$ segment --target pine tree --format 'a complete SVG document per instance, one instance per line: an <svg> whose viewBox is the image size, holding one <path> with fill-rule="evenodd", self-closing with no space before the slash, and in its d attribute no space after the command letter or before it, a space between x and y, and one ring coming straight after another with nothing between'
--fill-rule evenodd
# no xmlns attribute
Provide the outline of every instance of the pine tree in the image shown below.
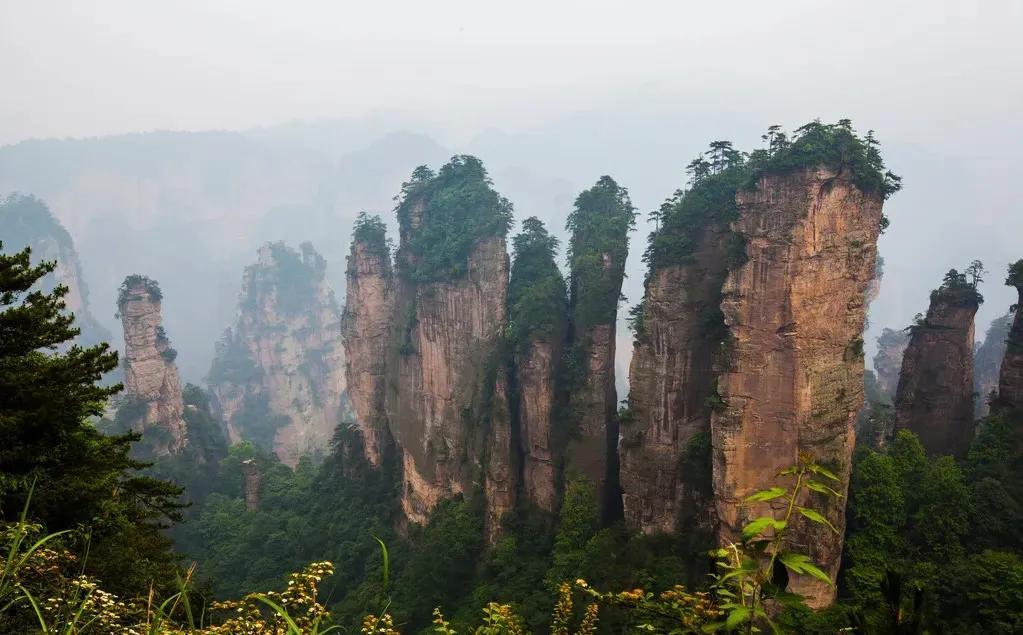
<svg viewBox="0 0 1023 635"><path fill-rule="evenodd" d="M118 356L106 343L86 348L67 345L79 332L63 301L69 289L61 284L47 294L32 287L57 266L53 261L31 266L29 249L9 255L0 254L0 471L0 519L11 520L19 514L32 490L30 516L51 531L78 529L89 535L87 571L105 581L107 589L119 593L141 593L153 582L172 583L174 559L161 529L178 518L180 487L137 473L148 465L129 458L130 445L140 437L135 433L106 437L96 430L91 420L103 414L108 398L121 390L121 386L102 387L96 382L118 365Z"/></svg>

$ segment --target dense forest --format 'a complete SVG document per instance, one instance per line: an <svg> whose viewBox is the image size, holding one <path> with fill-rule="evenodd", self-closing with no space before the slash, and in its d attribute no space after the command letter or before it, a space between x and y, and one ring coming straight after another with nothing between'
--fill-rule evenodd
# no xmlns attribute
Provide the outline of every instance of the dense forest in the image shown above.
<svg viewBox="0 0 1023 635"><path fill-rule="evenodd" d="M607 175L579 194L567 215L567 268L559 268L561 243L535 215L514 232L512 203L496 191L480 159L459 154L437 170L418 167L396 196L397 247L379 216L360 214L352 233L344 314L325 283L326 262L312 247L270 243L245 273L236 322L219 343L206 387L178 382L172 338L160 324L161 287L143 274L127 275L117 303L128 346L122 359L106 344L80 340L81 318L69 310L67 284L44 284L60 264L35 258L25 232L0 227L0 504L4 563L0 581L0 632L93 633L421 633L789 632L794 633L1023 633L1023 320L1014 304L992 394L975 394L973 324L985 272L980 261L946 274L915 323L884 338L902 341L896 369L864 374L863 330L879 235L889 224L881 205L903 185L882 161L879 142L843 121L809 123L789 135L773 125L762 148L745 153L720 140L687 166L688 179L658 210L644 251L646 296L627 311L635 342L630 395L617 395L614 376L615 332L635 211L626 188ZM1023 293L1023 259L1010 267L1004 283ZM806 265L781 245L801 247L825 265ZM751 400L750 396L803 392L805 399ZM828 276L828 265L844 267L840 283ZM309 423L328 417L332 435ZM28 204L11 197L1 209Z"/></svg>

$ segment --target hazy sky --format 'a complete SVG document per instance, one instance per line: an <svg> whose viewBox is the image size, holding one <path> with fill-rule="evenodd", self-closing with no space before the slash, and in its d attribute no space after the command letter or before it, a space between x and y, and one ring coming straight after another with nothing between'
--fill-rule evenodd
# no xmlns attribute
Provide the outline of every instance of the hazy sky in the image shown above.
<svg viewBox="0 0 1023 635"><path fill-rule="evenodd" d="M4 80L0 107L0 144L38 136L94 135L154 129L239 128L294 119L355 115L378 109L412 109L466 134L485 126L523 127L552 113L586 106L589 100L651 84L678 98L736 109L783 109L787 120L800 120L808 113L828 118L827 108L869 116L891 111L901 113L900 126L961 133L969 118L995 119L1017 115L1020 104L1023 4L1017 0L962 2L828 2L824 1L748 2L485 0L283 2L279 0L90 1L0 0L0 76Z"/></svg>
<svg viewBox="0 0 1023 635"><path fill-rule="evenodd" d="M158 129L239 129L288 121L387 113L413 117L418 128L456 151L486 130L548 139L572 127L572 139L613 139L602 158L600 147L575 150L585 161L537 143L534 168L575 181L597 176L571 174L573 164L611 172L627 185L656 172L656 183L635 198L644 213L681 183L681 167L712 139L731 138L743 149L757 144L759 132L774 122L793 127L817 116L828 122L847 116L863 129L876 128L890 166L906 178L906 188L886 206L894 225L881 242L889 280L871 316L875 326L903 326L926 305L927 292L948 268L982 257L992 271L984 291L989 300L978 319L978 332L1007 307L1011 294L999 286L1006 263L1023 255L1023 211L1015 185L1023 172L1018 144L1023 135L1023 2L1016 0L942 2L850 1L646 2L528 0L304 2L249 0L103 1L0 0L0 145L40 136L86 136ZM642 225L634 245L641 244L647 230Z"/></svg>

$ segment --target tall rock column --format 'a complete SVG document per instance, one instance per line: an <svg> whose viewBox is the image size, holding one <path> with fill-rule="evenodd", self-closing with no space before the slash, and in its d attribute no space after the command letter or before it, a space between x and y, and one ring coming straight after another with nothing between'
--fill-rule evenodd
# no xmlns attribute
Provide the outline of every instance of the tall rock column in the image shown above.
<svg viewBox="0 0 1023 635"><path fill-rule="evenodd" d="M472 492L479 484L487 496L487 532L496 537L500 517L512 508L516 486L508 480L514 475L506 386L500 360L499 339L504 329L509 266L504 239L511 222L511 204L494 191L482 163L473 157L456 156L436 174L423 166L404 187L398 207L400 239L392 341L387 363L386 417L401 452L404 484L401 491L402 510L410 521L422 523L440 500Z"/></svg>
<svg viewBox="0 0 1023 635"><path fill-rule="evenodd" d="M926 317L911 327L911 339L904 356L895 403L897 429L908 429L915 433L928 453L964 455L974 434L974 317L982 300L976 289L963 275L953 270L947 274L941 286L932 292Z"/></svg>
<svg viewBox="0 0 1023 635"><path fill-rule="evenodd" d="M717 380L720 345L725 332L720 308L721 292L727 273L727 248L732 238L727 224L735 217L734 187L728 185L737 178L733 171L710 176L665 202L660 211L661 225L652 237L652 247L647 256L650 267L643 302L632 312L635 341L630 371L629 419L622 422L621 481L626 522L645 533L680 532L691 538L697 532L708 537L715 531L710 459L710 419ZM691 248L658 249L658 245L670 242Z"/></svg>
<svg viewBox="0 0 1023 635"><path fill-rule="evenodd" d="M325 279L326 262L308 242L297 251L279 242L265 244L259 250L257 263L245 268L237 321L219 343L208 379L216 408L226 423L231 441L248 440L276 453L283 463L294 466L302 455L328 454L333 434L347 405L344 370L344 351L339 338L341 314L332 291Z"/></svg>
<svg viewBox="0 0 1023 635"><path fill-rule="evenodd" d="M1007 341L1005 355L1001 365L998 388L998 406L1012 408L1023 412L1023 259L1010 266L1006 284L1015 287L1019 295L1019 301L1014 307L1014 317Z"/></svg>
<svg viewBox="0 0 1023 635"><path fill-rule="evenodd" d="M981 344L976 347L974 357L974 392L976 396L974 407L975 417L979 419L985 417L989 414L992 396L997 398L1002 363L1006 355L1008 340L1014 320L1014 314L1010 313L994 320L990 325Z"/></svg>
<svg viewBox="0 0 1023 635"><path fill-rule="evenodd" d="M384 407L386 388L386 362L390 340L394 309L394 284L386 229L380 218L360 215L355 227L346 273L346 300L342 323L342 334L345 352L345 374L356 425L361 437L365 458L372 467L379 467L392 441L386 418Z"/></svg>
<svg viewBox="0 0 1023 635"><path fill-rule="evenodd" d="M712 416L713 480L722 540L734 540L744 523L769 511L769 504L746 506L743 500L756 491L779 483L778 472L796 463L800 453L810 453L848 484L854 440L853 424L863 402L863 332L867 291L875 272L876 248L884 194L861 191L848 169L835 170L822 167L759 175L752 190L738 192L739 217L731 227L746 242L746 263L728 273L721 306L728 329L726 365L717 386L723 403ZM819 525L800 521L790 529L793 540L833 578L839 570L844 524L844 502L814 501L836 524L838 535ZM807 576L791 576L789 588L807 597L810 606L821 607L834 600L834 588Z"/></svg>
<svg viewBox="0 0 1023 635"><path fill-rule="evenodd" d="M127 419L132 428L142 433L157 454L178 453L185 447L187 432L181 386L174 360L176 355L162 327L161 306L162 294L157 282L141 275L129 275L121 286L118 299L118 313L123 327L125 346L123 358L125 394L126 400L119 408L129 408L131 412Z"/></svg>
<svg viewBox="0 0 1023 635"><path fill-rule="evenodd" d="M635 213L626 189L621 187L609 176L602 176L595 185L578 196L567 223L571 236L569 251L570 285L570 423L565 463L566 479L584 477L595 486L605 523L621 516L621 495L618 489L618 442L619 432L615 378L615 354L617 311L628 250L628 233L635 225Z"/></svg>
<svg viewBox="0 0 1023 635"><path fill-rule="evenodd" d="M566 427L562 423L563 398L560 392L564 370L562 360L566 324L567 294L565 282L555 260L559 241L549 234L541 221L534 216L523 221L523 231L513 239L513 259L508 297L509 328L515 399L511 405L522 465L522 488L525 498L540 510L553 513L558 506Z"/></svg>

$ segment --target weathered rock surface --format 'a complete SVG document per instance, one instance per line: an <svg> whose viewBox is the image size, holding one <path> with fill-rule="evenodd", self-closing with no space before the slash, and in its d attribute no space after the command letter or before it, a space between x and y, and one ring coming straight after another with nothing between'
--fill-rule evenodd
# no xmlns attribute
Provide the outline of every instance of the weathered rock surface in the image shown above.
<svg viewBox="0 0 1023 635"><path fill-rule="evenodd" d="M966 452L974 432L974 382L973 378L974 318L979 305L976 290L971 289L939 289L932 292L926 317L912 328L911 339L904 356L895 403L896 413L896 429L908 429L915 433L928 453L961 455Z"/></svg>
<svg viewBox="0 0 1023 635"><path fill-rule="evenodd" d="M294 466L303 454L327 454L332 436L346 407L344 353L339 337L341 317L334 295L325 280L325 262L308 243L302 244L300 254L282 243L269 243L259 249L259 261L245 269L237 321L220 342L209 376L210 387L216 408L226 424L231 441L249 440L275 453L283 463Z"/></svg>
<svg viewBox="0 0 1023 635"><path fill-rule="evenodd" d="M441 499L469 492L484 472L483 449L491 440L483 438L483 419L495 412L494 419L507 418L506 392L497 382L497 341L505 323L505 298L508 281L508 259L503 238L494 237L477 243L471 250L466 274L459 279L419 284L402 278L398 283L391 351L388 363L388 386L385 411L393 434L401 449L404 478L401 501L407 519L425 523L428 513ZM487 484L502 490L500 469L495 468ZM488 507L488 515L497 516L502 512ZM503 502L488 500L488 505L505 506ZM501 454L491 450L491 458Z"/></svg>
<svg viewBox="0 0 1023 635"><path fill-rule="evenodd" d="M614 487L612 469L609 463L609 452L617 453L618 438L617 401L614 360L616 347L615 326L611 324L598 324L587 332L576 336L573 344L586 354L581 357L582 383L570 393L571 416L573 427L567 443L565 463L566 478L584 477L594 485L605 517L608 513L609 479Z"/></svg>
<svg viewBox="0 0 1023 635"><path fill-rule="evenodd" d="M993 320L986 333L984 340L976 349L974 355L974 392L976 396L974 412L976 418L986 417L989 412L991 397L996 396L998 392L1001 366L1006 353L1008 336L1013 322L1013 314L1008 314Z"/></svg>
<svg viewBox="0 0 1023 635"><path fill-rule="evenodd" d="M346 302L342 322L342 332L345 354L345 375L356 426L362 438L365 457L371 466L378 467L392 441L384 409L386 389L386 362L391 340L391 330L394 317L394 283L390 257L384 244L382 250L366 241L355 240L352 245L347 268Z"/></svg>
<svg viewBox="0 0 1023 635"><path fill-rule="evenodd" d="M909 343L909 334L903 330L896 330L885 328L877 341L878 350L872 360L877 381L878 390L889 402L893 401L897 388L905 350Z"/></svg>
<svg viewBox="0 0 1023 635"><path fill-rule="evenodd" d="M1004 357L1001 365L998 388L999 405L1004 407L1013 408L1019 411L1023 411L1023 307L1023 284L1017 286L1019 297L1008 338Z"/></svg>
<svg viewBox="0 0 1023 635"><path fill-rule="evenodd" d="M74 342L84 346L96 345L102 342L114 343L109 331L96 320L90 309L88 288L85 283L80 260L71 236L42 200L31 196L12 195L4 200L0 198L0 225L3 229L3 252L12 253L30 246L32 263L36 265L44 261L55 261L55 269L40 280L37 287L49 294L57 285L66 285L69 291L63 298L68 311L75 315L75 326L82 331Z"/></svg>
<svg viewBox="0 0 1023 635"><path fill-rule="evenodd" d="M515 363L519 391L518 412L520 424L520 445L522 457L522 486L524 496L541 510L555 512L558 504L558 490L560 464L554 431L556 383L562 350L560 342L531 341L524 352L518 354Z"/></svg>
<svg viewBox="0 0 1023 635"><path fill-rule="evenodd" d="M729 330L727 367L719 378L718 389L725 405L712 415L713 479L721 539L734 539L745 522L769 510L740 504L753 492L780 482L777 472L796 463L800 453L810 453L819 462L832 468L844 484L848 483L853 445L853 423L863 403L862 335L865 318L865 297L874 273L883 195L864 193L853 184L851 174L822 169L759 177L755 189L737 194L740 216L731 229L745 239L747 263L729 273L721 307ZM791 528L794 541L833 578L838 573L845 521L843 503L814 501L839 528L837 536L822 526L800 520ZM789 588L806 596L809 606L822 607L834 600L834 588L807 577L790 577Z"/></svg>
<svg viewBox="0 0 1023 635"><path fill-rule="evenodd" d="M695 515L712 530L710 496L706 489L709 479L692 474L691 451L710 436L710 410L707 399L714 393L717 375L715 363L720 344L721 329L714 327L720 320L719 307L722 287L727 273L723 251L728 228L716 222L703 229L691 263L659 269L647 282L644 305L643 333L638 334L630 369L630 421L622 424L621 461L621 479L625 517L628 523L646 533L672 532L677 529L681 514Z"/></svg>
<svg viewBox="0 0 1023 635"><path fill-rule="evenodd" d="M143 276L133 275L126 278L121 288L118 304L118 312L122 323L125 343L123 359L125 393L120 408L129 408L132 413L127 423L132 429L143 433L156 454L179 453L187 444L187 432L181 386L174 360L176 353L171 346L161 325L161 304L162 296L157 283Z"/></svg>

